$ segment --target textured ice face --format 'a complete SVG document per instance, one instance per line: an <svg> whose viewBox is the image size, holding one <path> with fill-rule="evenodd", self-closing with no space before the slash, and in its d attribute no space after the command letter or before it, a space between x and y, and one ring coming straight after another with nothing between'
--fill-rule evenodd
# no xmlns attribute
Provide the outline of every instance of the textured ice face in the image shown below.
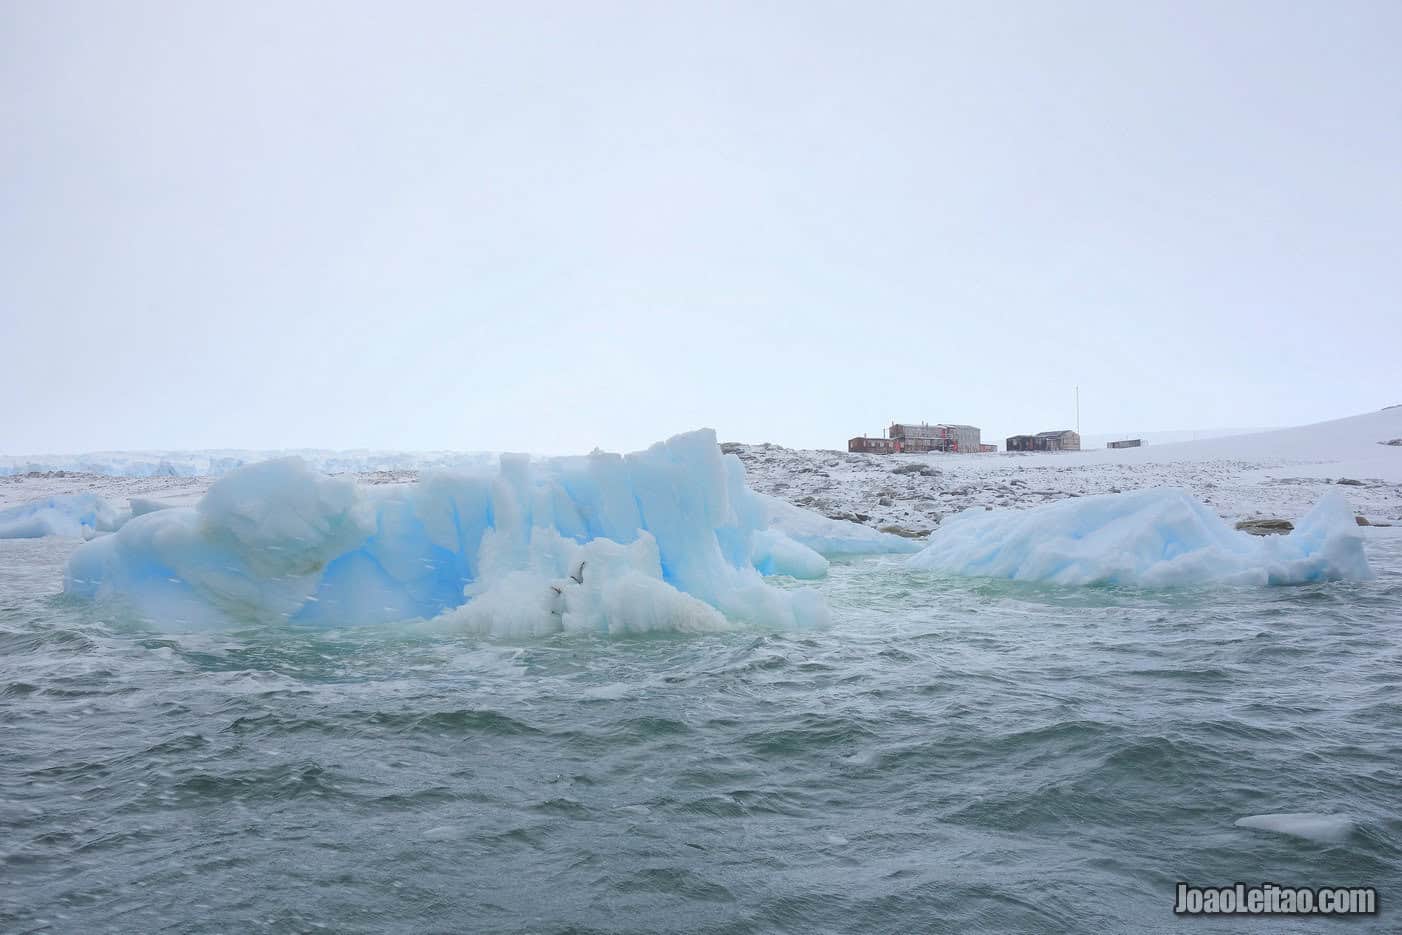
<svg viewBox="0 0 1402 935"><path fill-rule="evenodd" d="M339 626L438 616L448 611L467 628L491 635L529 635L561 630L611 633L661 629L713 629L733 621L779 626L811 626L826 621L826 605L812 592L780 590L764 582L761 573L821 577L827 560L774 527L766 504L748 489L738 458L721 455L712 432L704 430L673 437L642 452L533 461L525 456L502 455L497 471L426 474L419 483L368 488L316 473L294 457L239 468L216 483L195 508L156 509L134 517L116 534L81 545L70 561L65 589L78 596L121 599L157 625L192 626L287 620L308 625ZM905 547L905 541L819 518L820 539L870 551Z"/></svg>
<svg viewBox="0 0 1402 935"><path fill-rule="evenodd" d="M235 472L215 483L196 506L201 536L244 558L251 572L263 577L304 575L316 572L338 556L360 544L375 531L375 513L353 482L312 473L298 457L265 461Z"/></svg>
<svg viewBox="0 0 1402 935"><path fill-rule="evenodd" d="M1165 488L1065 500L1024 511L969 511L951 518L939 527L924 550L910 559L912 566L960 574L1071 585L1113 584L1155 587L1214 583L1237 584L1288 584L1335 579L1366 579L1372 577L1351 510L1339 494L1325 496L1288 536L1258 537L1237 531L1181 488Z"/></svg>

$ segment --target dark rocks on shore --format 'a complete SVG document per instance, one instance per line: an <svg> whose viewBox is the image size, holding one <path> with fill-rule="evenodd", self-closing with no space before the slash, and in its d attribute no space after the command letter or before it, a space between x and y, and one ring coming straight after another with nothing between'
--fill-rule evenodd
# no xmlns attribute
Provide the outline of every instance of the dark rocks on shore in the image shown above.
<svg viewBox="0 0 1402 935"><path fill-rule="evenodd" d="M888 525L880 527L881 532L895 535L911 539L924 538L929 535L930 530L913 530L897 525Z"/></svg>
<svg viewBox="0 0 1402 935"><path fill-rule="evenodd" d="M941 472L927 464L916 462L908 462L892 469L892 473L899 474L907 474L916 473L926 477L936 476Z"/></svg>

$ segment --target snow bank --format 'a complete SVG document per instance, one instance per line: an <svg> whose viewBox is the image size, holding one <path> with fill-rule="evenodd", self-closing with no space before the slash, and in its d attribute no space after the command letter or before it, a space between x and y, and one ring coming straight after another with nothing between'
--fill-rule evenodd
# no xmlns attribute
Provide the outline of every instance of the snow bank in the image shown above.
<svg viewBox="0 0 1402 935"><path fill-rule="evenodd" d="M927 547L909 560L913 566L959 574L1074 585L1103 584L1158 586L1205 584L1289 584L1334 579L1370 579L1371 575L1351 509L1339 494L1328 495L1286 536L1256 537L1235 530L1183 489L1161 488L1128 493L1068 499L1025 511L966 511L947 520L932 536Z"/></svg>
<svg viewBox="0 0 1402 935"><path fill-rule="evenodd" d="M1326 843L1336 843L1346 840L1354 829L1354 822L1349 816L1313 813L1279 813L1243 817L1234 822L1234 826L1289 835Z"/></svg>
<svg viewBox="0 0 1402 935"><path fill-rule="evenodd" d="M157 623L192 626L285 619L312 625L364 624L445 614L473 632L498 636L587 631L604 633L712 629L737 621L780 626L811 626L826 621L826 607L814 592L778 589L762 581L761 572L814 578L827 570L824 557L770 525L765 503L747 487L739 459L721 454L710 430L676 436L641 453L537 460L504 454L496 471L426 473L417 484L366 486L317 474L296 458L264 462L234 471L214 484L197 506L143 510L116 533L81 545L70 560L64 590L86 598L122 598Z"/></svg>
<svg viewBox="0 0 1402 935"><path fill-rule="evenodd" d="M112 531L120 527L127 516L98 495L84 493L49 497L0 511L0 539L37 538L50 535L77 538L90 538L98 532Z"/></svg>

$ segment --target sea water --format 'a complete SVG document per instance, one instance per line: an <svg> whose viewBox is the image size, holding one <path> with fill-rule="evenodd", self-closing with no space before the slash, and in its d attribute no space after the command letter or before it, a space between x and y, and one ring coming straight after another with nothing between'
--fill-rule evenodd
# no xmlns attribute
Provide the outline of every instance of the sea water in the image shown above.
<svg viewBox="0 0 1402 935"><path fill-rule="evenodd" d="M253 629L191 634L154 632L110 609L58 596L71 541L0 541L0 930L31 932L829 932L1338 931L1319 919L1175 919L1175 884L1375 885L1382 912L1348 923L1349 930L1396 930L1402 889L1402 539L1367 543L1377 580L1296 586L1163 589L1064 587L947 577L884 558L837 561L820 587L832 610L832 626L807 633L747 628L716 634L482 642L424 623L337 630ZM1324 839L1235 825L1242 817L1283 813L1331 816Z"/></svg>

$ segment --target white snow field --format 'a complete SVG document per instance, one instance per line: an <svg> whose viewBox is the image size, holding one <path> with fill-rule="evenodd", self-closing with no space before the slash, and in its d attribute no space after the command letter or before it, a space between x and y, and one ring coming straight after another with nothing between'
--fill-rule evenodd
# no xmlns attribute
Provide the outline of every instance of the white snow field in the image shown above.
<svg viewBox="0 0 1402 935"><path fill-rule="evenodd" d="M676 436L641 453L538 460L503 454L495 471L425 473L416 483L370 485L317 473L296 457L243 466L215 482L195 505L136 512L116 533L86 542L71 557L64 590L81 598L119 599L153 622L186 627L281 619L309 625L350 625L432 617L458 608L448 620L491 636L538 635L555 631L632 632L658 628L713 629L734 621L776 626L812 626L826 621L826 606L812 590L776 588L764 582L760 571L814 578L826 572L827 562L818 552L769 525L769 504L747 488L740 460L722 454L710 429ZM907 540L816 517L801 533L845 553L908 550Z"/></svg>
<svg viewBox="0 0 1402 935"><path fill-rule="evenodd" d="M1159 488L1133 492L1069 499L1024 510L966 511L941 524L924 550L910 559L911 566L967 576L991 577L1069 585L1108 584L1156 587L1221 583L1241 585L1290 584L1339 579L1365 580L1373 577L1363 552L1362 533L1342 495L1330 493L1287 535L1257 536L1235 530L1183 489Z"/></svg>

